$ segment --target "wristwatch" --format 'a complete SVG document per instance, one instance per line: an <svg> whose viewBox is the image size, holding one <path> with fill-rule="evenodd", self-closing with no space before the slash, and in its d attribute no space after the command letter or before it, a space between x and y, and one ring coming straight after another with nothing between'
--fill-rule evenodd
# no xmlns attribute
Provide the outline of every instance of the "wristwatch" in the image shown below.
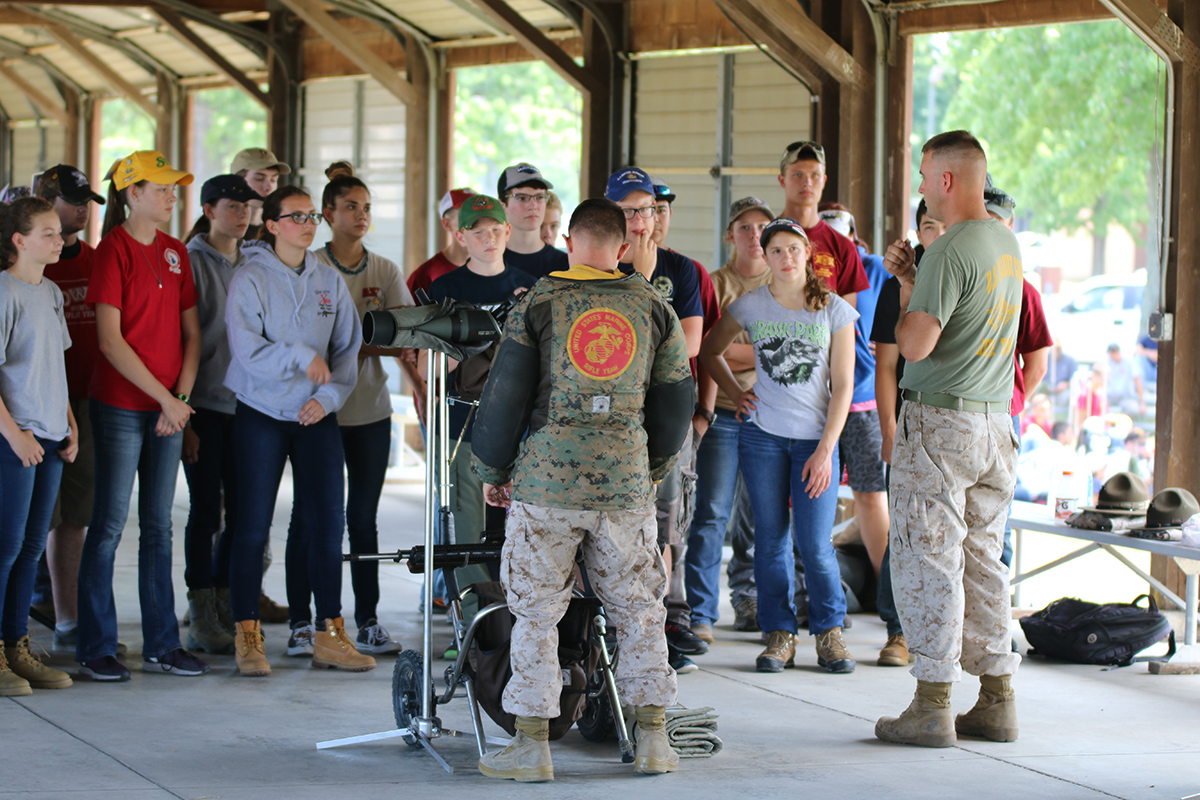
<svg viewBox="0 0 1200 800"><path fill-rule="evenodd" d="M715 417L715 412L711 410L706 409L697 403L694 410L694 415L698 415L704 418L709 425L713 424Z"/></svg>
<svg viewBox="0 0 1200 800"><path fill-rule="evenodd" d="M182 393L178 393L173 396L185 403L189 403L190 399L188 395Z"/></svg>

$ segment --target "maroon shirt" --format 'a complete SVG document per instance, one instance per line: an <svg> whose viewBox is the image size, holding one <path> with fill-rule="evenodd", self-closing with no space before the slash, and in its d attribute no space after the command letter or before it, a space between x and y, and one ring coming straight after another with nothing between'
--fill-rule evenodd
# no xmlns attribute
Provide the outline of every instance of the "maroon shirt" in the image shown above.
<svg viewBox="0 0 1200 800"><path fill-rule="evenodd" d="M1052 346L1053 340L1049 331L1039 291L1026 279L1023 283L1022 299L1014 360L1015 370L1014 389L1011 410L1011 415L1020 415L1024 409L1026 394L1020 356Z"/></svg>
<svg viewBox="0 0 1200 800"><path fill-rule="evenodd" d="M70 257L61 257L59 261L46 266L44 275L58 286L62 292L64 300L64 315L73 345L65 352L65 359L69 396L76 399L86 399L94 367L99 357L98 339L94 307L85 302L91 277L94 248L81 240L77 240L78 253ZM63 247L64 255L73 248Z"/></svg>

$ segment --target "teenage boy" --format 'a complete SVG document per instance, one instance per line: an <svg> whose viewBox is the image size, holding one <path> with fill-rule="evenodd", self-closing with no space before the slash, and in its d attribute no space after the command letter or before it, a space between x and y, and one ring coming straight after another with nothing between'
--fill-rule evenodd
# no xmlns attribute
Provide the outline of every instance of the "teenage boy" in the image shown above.
<svg viewBox="0 0 1200 800"><path fill-rule="evenodd" d="M497 195L513 228L504 257L507 264L537 279L556 271L564 271L569 268L568 255L542 240L542 228L548 200L548 192L553 186L534 165L522 162L505 169L499 177Z"/></svg>
<svg viewBox="0 0 1200 800"><path fill-rule="evenodd" d="M290 166L276 158L272 152L264 148L247 148L238 152L231 163L230 172L243 177L253 190L261 197L266 197L277 189L280 176L290 174L291 170ZM256 202L251 204L251 220L245 236L247 240L256 239L262 224L262 204Z"/></svg>
<svg viewBox="0 0 1200 800"><path fill-rule="evenodd" d="M531 287L536 279L506 264L505 249L512 230L499 199L477 194L466 199L457 213L459 227L455 234L456 241L470 254L465 268L452 271L433 281L429 288L430 298L437 303L449 297L490 311ZM471 440L474 420L470 407L460 403L451 403L449 411L451 441L457 441L461 433L462 440L450 469L450 505L454 520L455 544L478 543L485 526L485 503L482 480L473 473ZM455 575L459 588L491 579L485 566L473 565L456 569ZM448 379L450 396L459 396L453 371ZM468 620L474 615L475 608L463 608Z"/></svg>
<svg viewBox="0 0 1200 800"><path fill-rule="evenodd" d="M47 265L45 276L60 287L64 301L64 313L72 345L65 353L69 401L79 430L79 451L74 461L64 463L59 495L53 514L45 555L53 604L55 623L53 646L56 651L75 652L77 624L77 580L85 533L90 521L94 492L94 443L88 408L88 387L99 350L94 308L84 302L90 279L93 248L78 237L88 224L91 202L103 205L106 201L92 190L86 176L75 167L61 164L44 171L35 185L35 195L52 202L62 225L63 250L57 263Z"/></svg>
<svg viewBox="0 0 1200 800"><path fill-rule="evenodd" d="M621 271L641 274L674 310L684 334L689 358L697 356L703 332L704 318L695 263L687 257L660 247L653 241L656 195L653 181L647 173L635 166L616 171L610 178L606 188L606 198L615 202L621 209L626 221L626 248L621 259ZM682 492L682 459L678 459L657 487L658 538L670 578L672 570L673 545L683 544L683 531L668 511L678 507ZM707 653L709 645L690 630L690 608L685 621L676 614L676 621L667 621L666 634L671 650L671 666L680 671L692 671L695 667L687 656ZM686 439L679 453L691 460L693 427L689 426Z"/></svg>
<svg viewBox="0 0 1200 800"><path fill-rule="evenodd" d="M438 212L441 226L448 235L448 245L413 271L406 282L411 293L415 296L419 289L427 291L433 282L442 276L464 265L469 257L467 249L458 240L458 213L464 201L478 193L467 186L448 191L438 203Z"/></svg>
<svg viewBox="0 0 1200 800"><path fill-rule="evenodd" d="M556 246L560 231L563 210L561 200L553 191L548 191L546 209L541 228L541 238L547 245Z"/></svg>

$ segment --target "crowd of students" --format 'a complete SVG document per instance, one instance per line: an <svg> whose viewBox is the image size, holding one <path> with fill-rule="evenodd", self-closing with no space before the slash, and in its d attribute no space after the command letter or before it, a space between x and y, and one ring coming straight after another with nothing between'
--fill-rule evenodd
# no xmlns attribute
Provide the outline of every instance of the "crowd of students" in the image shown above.
<svg viewBox="0 0 1200 800"><path fill-rule="evenodd" d="M494 308L569 265L556 243L563 212L549 179L526 161L504 169L492 198L465 187L447 192L437 208L448 244L405 279L397 265L362 246L371 225L371 192L346 161L330 165L319 206L303 187L277 184L291 169L267 150L248 149L201 188L202 214L183 243L161 231L174 212L175 187L194 181L155 151L137 151L113 165L106 204L76 168L63 165L44 172L30 196L4 209L0 228L0 426L6 445L0 453L0 636L0 695L71 685L68 674L43 665L31 649L26 619L44 549L54 600L56 649L72 649L84 675L98 681L128 681L113 598L113 562L137 477L143 670L189 677L209 671L198 653L233 654L243 675L271 673L261 626L276 608L262 593L270 527L286 462L291 462L294 501L286 548L288 655L311 657L314 666L369 671L376 655L401 649L378 621L378 564L358 561L350 567L357 638L347 635L341 607L343 530L356 553L378 549L377 513L390 449L392 408L382 359L397 353L361 345L361 318L366 311L412 305L421 293ZM888 582L886 476L903 362L887 333L887 271L855 235L853 215L841 205L819 206L826 178L824 151L816 142L794 142L780 160L783 216L758 197L739 198L728 210L729 262L711 274L697 261L663 247L676 197L667 184L632 166L613 173L605 193L627 220L622 269L644 275L679 318L699 390L691 430L676 466L657 487L658 546L670 574L666 635L672 668L686 674L714 641L722 544L733 537L730 585L738 631L762 631L766 646L755 666L771 673L792 665L800 628L812 631L820 665L833 673L853 672L856 662L841 638L848 606L831 534L841 476L852 488L889 638L877 663L894 667L910 662ZM472 469L470 412L457 402L450 411L456 447L450 502L458 542L472 541L487 526L484 484ZM181 459L192 501L184 534L188 612L186 641L181 641L171 577L171 504ZM94 250L79 238L92 202L105 203L102 238ZM419 358L402 358L420 413L424 392ZM456 576L462 586L485 576L473 566ZM937 222L917 212L922 243ZM329 241L313 246L321 222L329 226Z"/></svg>

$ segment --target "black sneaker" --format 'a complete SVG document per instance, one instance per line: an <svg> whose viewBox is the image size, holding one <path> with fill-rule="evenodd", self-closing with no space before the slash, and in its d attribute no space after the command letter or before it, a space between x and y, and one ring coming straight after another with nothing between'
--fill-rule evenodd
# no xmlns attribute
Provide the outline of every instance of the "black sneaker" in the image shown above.
<svg viewBox="0 0 1200 800"><path fill-rule="evenodd" d="M177 648L157 658L149 657L144 657L142 668L143 672L174 675L186 677L198 676L209 672L210 666L182 648Z"/></svg>
<svg viewBox="0 0 1200 800"><path fill-rule="evenodd" d="M81 676L89 678L94 681L117 682L129 681L131 677L130 671L113 656L101 656L103 657L82 662Z"/></svg>
<svg viewBox="0 0 1200 800"><path fill-rule="evenodd" d="M707 653L710 646L694 634L690 628L668 622L665 626L666 636L668 643L681 653L685 655L699 655Z"/></svg>
<svg viewBox="0 0 1200 800"><path fill-rule="evenodd" d="M298 625L292 629L287 645L286 654L293 657L312 657L315 652L315 626L310 622Z"/></svg>
<svg viewBox="0 0 1200 800"><path fill-rule="evenodd" d="M694 661L673 647L669 645L668 648L669 665L676 673L681 675L697 671L699 668Z"/></svg>

